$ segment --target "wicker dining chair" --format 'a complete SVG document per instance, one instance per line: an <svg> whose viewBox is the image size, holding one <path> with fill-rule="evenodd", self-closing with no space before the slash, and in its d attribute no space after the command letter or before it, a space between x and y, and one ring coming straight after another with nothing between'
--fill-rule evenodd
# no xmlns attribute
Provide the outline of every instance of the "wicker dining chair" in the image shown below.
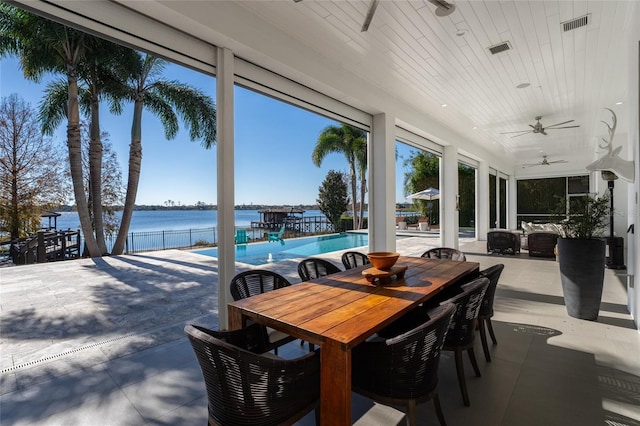
<svg viewBox="0 0 640 426"><path fill-rule="evenodd" d="M365 265L370 264L369 259L366 254L354 251L349 251L342 254L341 260L346 269L352 269L361 266Z"/></svg>
<svg viewBox="0 0 640 426"><path fill-rule="evenodd" d="M433 259L447 259L461 261L466 261L466 256L462 252L458 250L453 248L443 247L435 248L425 251L421 256L421 257Z"/></svg>
<svg viewBox="0 0 640 426"><path fill-rule="evenodd" d="M282 359L269 354L258 354L250 351L251 347L243 347L242 343L255 341L256 329L255 324L244 329L227 332L212 331L198 325L187 325L185 329L202 371L205 382L208 400L208 425L250 425L255 426L292 425L315 408L316 424L319 424L320 366L319 353L315 351L295 359Z"/></svg>
<svg viewBox="0 0 640 426"><path fill-rule="evenodd" d="M254 269L237 274L232 279L230 285L230 293L235 301L242 299L292 285L282 276L272 271L259 269ZM285 333L262 325L263 335L265 342L266 351L274 350L277 355L277 347L279 347L296 339Z"/></svg>
<svg viewBox="0 0 640 426"><path fill-rule="evenodd" d="M234 300L238 300L284 287L292 285L286 278L272 271L259 269L254 269L237 274L232 278L230 286L231 293Z"/></svg>
<svg viewBox="0 0 640 426"><path fill-rule="evenodd" d="M494 314L493 305L498 282L504 268L504 264L498 264L480 271L480 277L484 277L489 279L489 285L485 293L480 309L478 317L478 328L486 361L491 363L491 357L489 352L486 331L488 331L492 340L493 344L498 344L492 327L491 318Z"/></svg>
<svg viewBox="0 0 640 426"><path fill-rule="evenodd" d="M341 272L340 268L336 266L332 263L324 259L310 257L299 262L297 270L302 281L307 281L324 276L339 272Z"/></svg>
<svg viewBox="0 0 640 426"><path fill-rule="evenodd" d="M366 341L355 347L352 354L352 388L354 392L384 404L405 406L407 410L407 425L416 425L416 405L432 399L440 425L445 426L446 423L438 395L438 368L442 346L456 307L452 304L438 306L429 311L418 326L400 335L384 340L374 341Z"/></svg>
<svg viewBox="0 0 640 426"><path fill-rule="evenodd" d="M482 377L475 356L473 348L475 333L475 327L483 297L489 284L489 279L485 278L479 278L461 286L463 292L441 303L446 304L452 303L456 305L456 309L444 343L443 350L454 352L458 380L465 406L469 406L470 404L465 378L462 353L467 352L476 376L477 377Z"/></svg>

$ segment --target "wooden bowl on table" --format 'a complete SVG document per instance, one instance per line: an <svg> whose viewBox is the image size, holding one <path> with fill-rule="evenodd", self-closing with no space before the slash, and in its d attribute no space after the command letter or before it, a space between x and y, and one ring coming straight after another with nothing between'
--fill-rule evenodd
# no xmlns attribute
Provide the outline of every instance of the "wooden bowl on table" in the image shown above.
<svg viewBox="0 0 640 426"><path fill-rule="evenodd" d="M395 252L372 252L367 254L367 256L374 267L378 269L390 269L397 261L400 255L399 253Z"/></svg>

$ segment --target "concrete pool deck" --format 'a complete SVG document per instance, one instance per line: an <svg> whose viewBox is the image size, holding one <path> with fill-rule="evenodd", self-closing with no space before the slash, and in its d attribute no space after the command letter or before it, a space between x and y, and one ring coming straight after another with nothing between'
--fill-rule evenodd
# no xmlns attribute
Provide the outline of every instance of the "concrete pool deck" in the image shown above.
<svg viewBox="0 0 640 426"><path fill-rule="evenodd" d="M184 337L183 329L186 322L196 320L206 326L217 329L218 284L217 259L182 250L167 250L128 255L4 268L0 269L0 318L1 322L0 387L2 394L39 382L53 374L64 374L79 367L83 368ZM237 263L238 272L257 267L276 271L293 283L300 281L297 271L298 258L256 266ZM419 255L426 249L425 241L434 247L438 239L404 238L398 241L398 249L407 254ZM322 255L343 268L340 259L343 250Z"/></svg>
<svg viewBox="0 0 640 426"><path fill-rule="evenodd" d="M182 328L191 322L217 328L217 260L185 251L170 250L0 269L0 363L0 423L15 425L140 425L145 424L198 425L206 423L206 398L201 373ZM526 425L550 424L599 425L614 421L632 425L640 424L637 391L640 387L640 338L624 306L626 294L615 271L607 270L601 315L597 323L568 318L562 300L556 262L516 256L487 256L484 242L467 241L460 243L469 260L480 262L483 269L496 263L506 263L497 298L494 324L500 345L492 347L494 362L485 364L481 349L476 348L483 378L467 377L472 406L465 409L460 400L452 355L444 353L440 369L441 400L449 424ZM402 423L403 412L354 395L354 425L385 425ZM439 240L415 237L398 240L396 249L404 255L418 255L437 244ZM265 266L298 283L296 260L273 263ZM436 422L433 406L429 403L418 406L420 424ZM294 356L305 352L296 341L279 353ZM342 251L322 255L339 265ZM313 425L313 414L304 418L299 425ZM238 265L238 271L250 269L251 265Z"/></svg>

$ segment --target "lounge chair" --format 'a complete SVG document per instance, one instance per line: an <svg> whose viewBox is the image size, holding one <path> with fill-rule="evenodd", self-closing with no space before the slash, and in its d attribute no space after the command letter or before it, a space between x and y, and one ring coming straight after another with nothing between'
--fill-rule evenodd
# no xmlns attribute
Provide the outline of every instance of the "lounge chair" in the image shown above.
<svg viewBox="0 0 640 426"><path fill-rule="evenodd" d="M268 242L274 242L283 241L283 237L286 225L283 223L279 231L276 231L268 232Z"/></svg>
<svg viewBox="0 0 640 426"><path fill-rule="evenodd" d="M235 239L235 243L238 244L246 244L248 243L248 239L246 230L242 229L238 229L237 231L236 229Z"/></svg>

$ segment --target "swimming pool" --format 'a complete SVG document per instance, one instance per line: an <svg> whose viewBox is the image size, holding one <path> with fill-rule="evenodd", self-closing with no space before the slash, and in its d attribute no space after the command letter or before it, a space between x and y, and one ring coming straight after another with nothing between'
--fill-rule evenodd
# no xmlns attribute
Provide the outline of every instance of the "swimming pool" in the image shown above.
<svg viewBox="0 0 640 426"><path fill-rule="evenodd" d="M245 263L253 265L262 265L268 263L289 259L313 256L319 254L325 253L368 245L368 235L361 233L342 233L322 236L287 239L281 242L271 243L266 242L245 244L236 246L236 260ZM199 254L218 258L217 248L194 250L193 252Z"/></svg>

